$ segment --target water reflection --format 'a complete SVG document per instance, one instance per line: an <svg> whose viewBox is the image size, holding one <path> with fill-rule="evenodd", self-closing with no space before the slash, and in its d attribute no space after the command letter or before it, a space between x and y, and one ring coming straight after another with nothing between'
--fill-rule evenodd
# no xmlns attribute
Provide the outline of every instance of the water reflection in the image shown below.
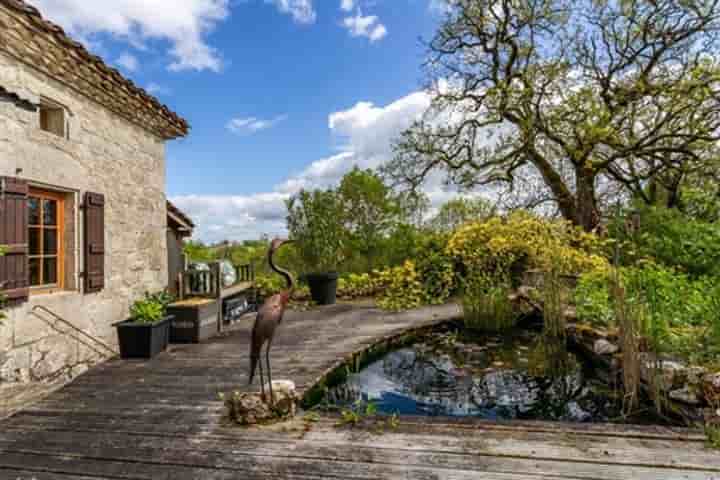
<svg viewBox="0 0 720 480"><path fill-rule="evenodd" d="M617 398L599 382L593 379L592 372L585 367L574 354L567 352L564 346L536 338L524 331L502 338L485 338L466 343L448 333L435 335L424 342L392 352L349 378L345 384L330 391L327 398L330 403L348 405L360 400L374 402L380 412L419 415L472 416L490 419L531 419L577 421L606 421L618 415Z"/></svg>

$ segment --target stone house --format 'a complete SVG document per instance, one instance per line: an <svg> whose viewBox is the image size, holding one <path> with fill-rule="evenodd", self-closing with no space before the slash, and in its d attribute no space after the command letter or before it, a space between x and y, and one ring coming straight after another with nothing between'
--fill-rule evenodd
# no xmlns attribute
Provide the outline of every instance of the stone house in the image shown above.
<svg viewBox="0 0 720 480"><path fill-rule="evenodd" d="M181 272L185 271L187 267L187 260L183 250L184 240L192 235L195 226L192 220L172 203L167 201L167 221L168 225L167 234L168 266L168 290L173 296L177 296L179 287L178 276Z"/></svg>
<svg viewBox="0 0 720 480"><path fill-rule="evenodd" d="M43 19L38 11L19 0L0 0L0 244L5 245L6 254L0 257L0 287L5 292L7 317L0 326L0 408L18 384L63 383L108 353L94 338L113 347L117 346L113 324L128 317L129 305L146 291L158 291L168 286L168 212L165 191L165 142L188 134L188 123L67 36L62 29ZM48 311L70 322L74 328L56 320Z"/></svg>

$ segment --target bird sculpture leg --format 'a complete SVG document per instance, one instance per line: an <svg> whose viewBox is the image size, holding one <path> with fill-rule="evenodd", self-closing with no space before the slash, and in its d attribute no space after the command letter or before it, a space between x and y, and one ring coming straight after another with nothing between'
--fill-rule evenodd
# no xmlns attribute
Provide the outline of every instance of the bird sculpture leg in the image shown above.
<svg viewBox="0 0 720 480"><path fill-rule="evenodd" d="M272 386L272 381L270 361L269 355L270 351L271 343L272 342L268 341L266 349L266 361L268 372L268 383L270 395L270 406L274 405L274 396Z"/></svg>
<svg viewBox="0 0 720 480"><path fill-rule="evenodd" d="M260 376L261 392L261 397L262 401L266 401L265 388L265 383L264 379L262 361L262 357L260 356L258 363L259 372Z"/></svg>

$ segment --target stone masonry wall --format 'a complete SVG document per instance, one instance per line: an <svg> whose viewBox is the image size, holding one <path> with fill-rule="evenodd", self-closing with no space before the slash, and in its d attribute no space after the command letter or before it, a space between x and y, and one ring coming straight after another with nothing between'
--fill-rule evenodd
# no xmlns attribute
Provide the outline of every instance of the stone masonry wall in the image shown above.
<svg viewBox="0 0 720 480"><path fill-rule="evenodd" d="M0 86L36 103L42 96L64 105L69 111L69 140L40 130L38 113L25 110L12 103L0 101L0 175L15 176L17 169L22 169L21 177L35 183L66 189L74 207L79 205L85 190L105 194L105 288L101 293L84 295L76 289L57 293L33 295L26 304L7 310L8 318L0 327L0 412L16 398L19 384L53 383L62 383L82 372L102 357L66 333L64 328L55 328L30 313L33 306L44 305L90 334L114 346L117 342L113 323L127 318L130 304L145 292L163 289L167 283L165 180L165 149L163 140L128 122L65 86L0 53ZM68 275L74 278L68 285L81 286L78 275L82 268L82 223L78 208L69 208L75 213L69 233L74 237L72 256L74 265Z"/></svg>

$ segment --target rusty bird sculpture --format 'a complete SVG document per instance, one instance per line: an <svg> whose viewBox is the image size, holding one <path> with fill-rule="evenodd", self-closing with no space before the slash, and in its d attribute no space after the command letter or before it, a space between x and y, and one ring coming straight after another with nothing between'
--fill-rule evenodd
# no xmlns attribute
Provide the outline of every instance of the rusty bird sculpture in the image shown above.
<svg viewBox="0 0 720 480"><path fill-rule="evenodd" d="M268 255L268 261L272 270L285 278L288 287L279 293L265 300L264 304L259 308L252 331L249 384L252 384L256 369L259 365L262 398L265 400L265 383L261 355L263 346L266 345L265 356L267 370L268 384L270 392L270 404L274 403L274 397L272 389L272 378L269 354L272 341L276 330L282 320L291 295L295 285L292 275L286 270L275 265L273 256L281 246L292 241L277 239L272 240Z"/></svg>

